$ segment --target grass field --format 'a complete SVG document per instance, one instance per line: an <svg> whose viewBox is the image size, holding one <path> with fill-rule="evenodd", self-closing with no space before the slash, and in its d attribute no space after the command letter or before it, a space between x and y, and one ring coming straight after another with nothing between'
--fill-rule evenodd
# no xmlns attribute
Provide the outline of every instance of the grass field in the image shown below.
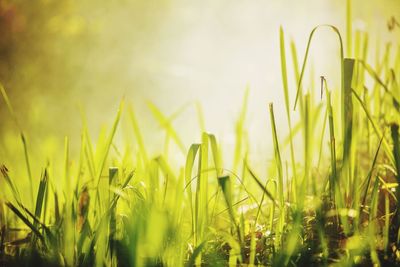
<svg viewBox="0 0 400 267"><path fill-rule="evenodd" d="M248 157L248 142L257 144L257 140L248 140L246 130L247 90L236 124L236 138L234 155L227 155L221 152L217 136L203 131L200 142L186 147L180 139L179 128L173 127L172 118L165 115L152 103L148 103L149 111L165 133L165 144L157 157L151 157L141 131L142 122L132 106L122 101L111 126L94 141L83 118L79 157L71 158L69 137L61 149L44 140L42 151L30 151L30 145L13 109L13 99L8 99L6 87L0 86L1 96L20 134L2 137L2 151L12 151L14 147L19 151L2 160L0 186L0 266L225 266L229 265L262 266L341 266L400 265L400 214L398 210L400 170L399 124L400 120L400 43L388 44L380 50L374 63L369 62L370 54L368 33L352 32L350 7L348 10L345 44L337 27L329 25L317 26L310 34L306 51L299 56L295 42L286 41L284 30L280 28L280 62L287 124L290 132L286 137L276 125L273 102L266 106L266 114L259 114L262 120L268 113L273 145L273 163L266 163L268 177L260 177ZM340 88L331 88L328 77L321 77L321 83L311 88L303 86L313 41L321 29L328 29L338 40L340 69ZM56 153L63 160L44 164L41 177L33 177L31 153L47 153ZM130 139L121 145L113 141L122 124L129 125ZM289 95L288 83L292 78L297 85L297 95ZM199 120L200 128L204 129L201 106L197 106ZM233 168L226 168L223 162L233 158ZM282 149L289 150L289 158L283 158ZM178 161L175 152L183 154L184 161ZM293 69L294 77L288 77L288 68ZM397 30L398 25L394 20L391 30Z"/></svg>

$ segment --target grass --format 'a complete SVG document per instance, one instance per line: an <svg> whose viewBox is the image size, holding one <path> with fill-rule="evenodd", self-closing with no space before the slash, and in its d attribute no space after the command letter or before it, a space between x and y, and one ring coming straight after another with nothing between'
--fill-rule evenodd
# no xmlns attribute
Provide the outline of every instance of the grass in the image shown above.
<svg viewBox="0 0 400 267"><path fill-rule="evenodd" d="M92 141L84 114L79 157L71 158L69 138L65 138L64 148L58 149L63 158L62 164L49 161L43 168L41 178L34 177L33 164L28 142L4 88L0 87L1 94L19 133L8 146L24 148L21 155L7 166L1 165L0 240L0 265L13 266L224 266L228 265L297 266L311 266L400 265L400 214L398 207L400 174L399 111L400 91L398 78L395 74L400 72L400 49L394 54L387 45L382 57L377 58L375 65L367 62L369 37L358 32L352 41L350 1L348 1L346 48L338 29L331 25L317 26L310 34L301 68L295 43L290 44L294 80L297 85L295 98L291 100L284 29L279 31L282 84L289 133L286 139L277 127L273 103L269 105L269 119L272 133L273 161L267 177L261 177L254 171L248 158L249 142L246 131L246 117L249 89L247 89L236 125L236 141L232 169L228 168L216 136L207 132L200 104L195 103L202 132L200 141L186 147L179 136L179 129L174 128L173 121L186 107L169 117L149 101L148 108L165 133L165 146L155 158L149 152L134 109L131 105L126 110L122 101L109 132L102 134L96 143ZM329 28L338 38L340 67L340 88L332 88L329 77L321 77L321 88L306 88L304 81L313 38L321 27ZM115 137L124 123L131 127L130 141L123 147L117 147ZM185 154L185 160L177 164L173 153ZM321 95L320 100L313 97L316 89ZM302 149L304 153L300 156L294 149ZM123 120L124 113L129 114L129 120ZM299 121L292 119L298 111Z"/></svg>

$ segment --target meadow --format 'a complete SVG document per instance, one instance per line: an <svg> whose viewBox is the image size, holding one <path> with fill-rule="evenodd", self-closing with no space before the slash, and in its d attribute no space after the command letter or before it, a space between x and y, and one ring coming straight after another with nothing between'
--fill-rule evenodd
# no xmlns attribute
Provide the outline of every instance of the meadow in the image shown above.
<svg viewBox="0 0 400 267"><path fill-rule="evenodd" d="M141 128L141 121L132 105L122 100L112 125L93 141L83 113L80 149L77 157L71 157L69 137L65 137L65 147L48 148L63 160L59 162L48 161L42 168L42 175L36 178L33 172L30 145L5 87L1 86L2 103L7 107L9 116L19 133L2 137L2 155L10 154L9 158L1 159L0 197L0 266L283 266L400 266L400 214L398 210L400 171L400 141L399 137L400 107L400 43L388 43L378 51L375 62L371 62L370 39L368 33L351 30L351 13L348 12L345 44L340 31L334 25L319 25L311 31L305 52L300 54L294 42L288 42L282 27L279 36L281 79L289 134L284 136L277 126L273 103L266 103L265 114L260 114L260 121L268 115L273 147L273 162L264 164L268 171L266 178L258 175L248 155L248 144L258 142L247 138L246 115L249 89L245 93L235 127L234 155L226 155L221 150L217 135L203 131L200 139L187 148L181 140L179 127L174 127L173 118L163 114L157 106L149 102L148 109L165 134L165 143L156 157L150 156ZM307 88L303 85L313 42L322 29L337 37L338 54L337 59L340 64L340 88L330 86L330 77L320 77L320 83ZM122 124L130 128L130 136L121 144L114 141ZM197 109L200 128L205 129L202 108L199 104ZM297 95L289 95L289 80L295 80ZM388 26L392 30L399 30L398 22L393 19ZM234 159L231 169L223 164L228 158ZM289 150L289 157L282 157L282 149ZM43 140L43 154L50 144ZM184 161L176 160L176 153L183 155ZM289 78L289 67L295 75Z"/></svg>

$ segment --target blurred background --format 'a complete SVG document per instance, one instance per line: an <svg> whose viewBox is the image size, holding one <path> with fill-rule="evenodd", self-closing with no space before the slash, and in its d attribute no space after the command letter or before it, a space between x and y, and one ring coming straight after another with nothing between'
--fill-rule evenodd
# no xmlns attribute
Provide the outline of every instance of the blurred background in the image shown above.
<svg viewBox="0 0 400 267"><path fill-rule="evenodd" d="M196 103L200 103L204 112L205 128L219 137L225 152L229 153L234 145L235 122L239 115L246 87L250 87L246 128L252 144L251 152L262 162L273 154L267 108L269 102L274 102L280 134L284 136L287 130L281 82L279 44L279 26L283 27L286 36L291 97L291 104L294 100L295 86L289 47L290 39L296 43L299 59L303 59L308 36L313 27L319 24L332 24L338 26L345 40L346 1L291 0L223 0L219 1L151 0L76 1L72 0L0 0L0 80L8 92L21 126L27 135L32 151L38 151L48 143L62 145L65 136L70 136L72 152L79 148L82 113L86 116L91 134L96 139L103 125L110 125L122 98L133 105L146 140L155 155L164 141L164 136L146 104L150 100L168 116L183 108L173 122L186 145L200 140L200 129L196 111ZM399 21L400 0L354 0L352 4L353 31L369 32L371 61L374 61L375 47L382 47L390 40L399 40L400 28L388 30L388 22L393 16ZM310 83L319 83L319 76L324 75L332 88L339 85L338 41L331 32L323 30L317 36L312 46L311 58L312 66L306 75ZM13 149L6 146L7 136L15 135L17 130L2 100L0 110L1 158Z"/></svg>

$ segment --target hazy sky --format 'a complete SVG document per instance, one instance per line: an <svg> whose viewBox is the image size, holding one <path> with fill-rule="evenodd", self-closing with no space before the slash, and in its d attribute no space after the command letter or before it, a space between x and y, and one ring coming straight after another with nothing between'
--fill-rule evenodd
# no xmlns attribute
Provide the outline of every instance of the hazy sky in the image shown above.
<svg viewBox="0 0 400 267"><path fill-rule="evenodd" d="M1 76L10 93L20 119L32 133L49 134L57 136L72 135L78 141L81 122L78 106L82 106L86 112L90 126L95 136L100 126L111 122L121 97L133 103L146 134L146 140L154 144L162 144L163 138L146 105L146 101L152 101L167 114L171 114L184 105L190 104L175 122L187 145L199 140L199 131L194 102L199 101L203 106L207 130L217 134L229 151L233 141L234 123L239 113L246 85L250 86L248 129L255 154L271 147L267 104L274 101L279 127L284 134L286 127L281 80L279 54L279 26L284 27L287 45L292 38L297 44L299 60L302 60L309 32L318 24L332 24L337 26L345 37L345 1L322 1L318 0L296 1L261 1L215 0L193 1L176 0L166 1L58 1L47 0L43 1L1 1L1 31L10 32L8 38L0 44L2 57ZM389 33L385 24L391 16L398 16L399 1L358 1L353 1L353 29L368 31L371 36L371 48L378 42L384 44L388 39L398 40L400 33L399 29ZM318 82L320 76L324 75L333 88L338 85L338 45L336 37L330 31L320 31L312 46L313 80ZM287 48L292 101L294 97L294 86L290 53ZM2 103L0 114L4 122L7 116Z"/></svg>

